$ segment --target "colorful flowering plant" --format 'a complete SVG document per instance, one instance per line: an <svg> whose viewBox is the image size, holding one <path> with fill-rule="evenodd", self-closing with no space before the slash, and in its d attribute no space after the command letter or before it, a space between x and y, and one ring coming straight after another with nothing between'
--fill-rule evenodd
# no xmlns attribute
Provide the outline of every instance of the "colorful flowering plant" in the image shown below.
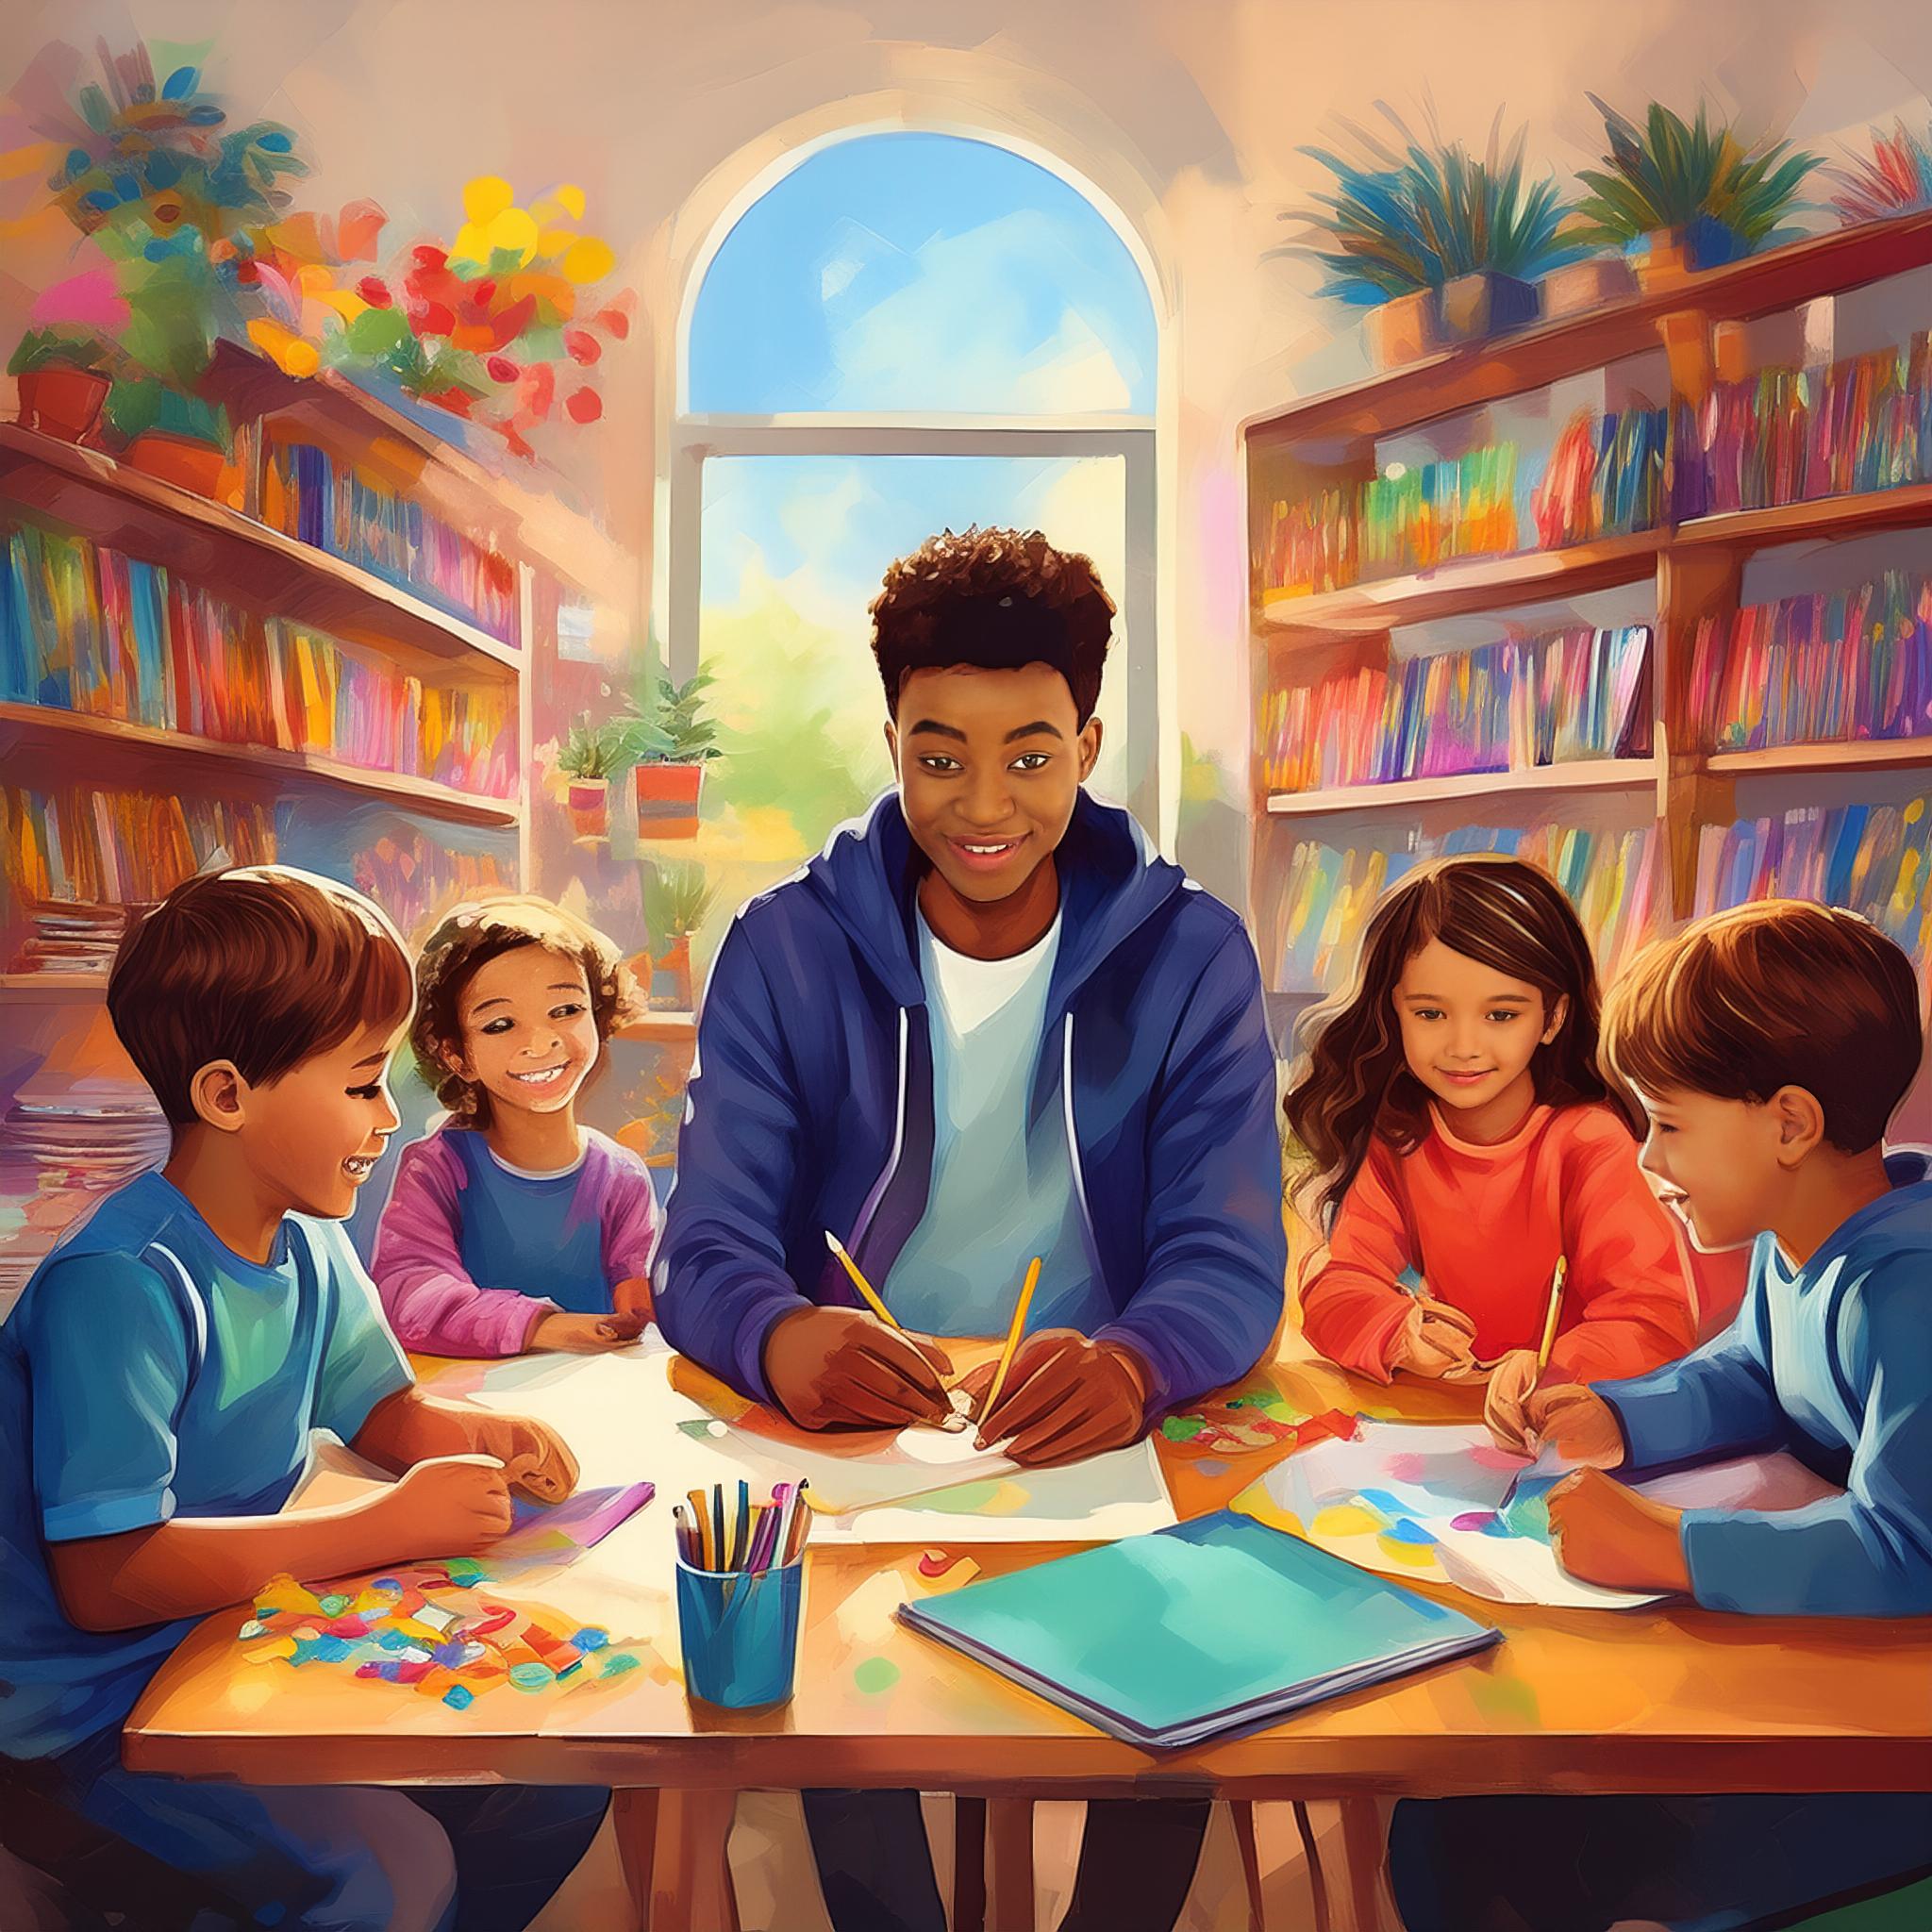
<svg viewBox="0 0 1932 1932"><path fill-rule="evenodd" d="M350 355L383 367L411 393L499 431L515 452L529 454L526 431L551 419L560 400L563 416L581 425L601 415L601 397L586 371L601 358L604 338L621 340L629 333L630 297L597 296L594 286L608 276L616 259L607 242L578 230L586 208L581 189L562 185L526 209L516 205L510 183L488 175L470 181L464 194L466 220L451 245L420 242L388 276L367 275L355 288L367 309L348 324L345 341Z"/></svg>

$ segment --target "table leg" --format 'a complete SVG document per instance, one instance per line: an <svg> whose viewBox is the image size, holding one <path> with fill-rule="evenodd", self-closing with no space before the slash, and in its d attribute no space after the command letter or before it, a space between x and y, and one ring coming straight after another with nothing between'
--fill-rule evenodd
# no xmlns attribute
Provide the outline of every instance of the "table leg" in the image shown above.
<svg viewBox="0 0 1932 1932"><path fill-rule="evenodd" d="M735 1800L734 1792L665 1789L657 1794L655 1848L648 1872L648 1908L641 1916L645 1932L741 1932L728 1865L727 1847ZM634 1854L625 1857L626 1877L635 1886L638 1864Z"/></svg>
<svg viewBox="0 0 1932 1932"><path fill-rule="evenodd" d="M1379 1932L1382 1924L1381 1879L1386 1858L1386 1830L1382 1805L1374 1797L1350 1797L1340 1800L1347 1889L1342 1919L1343 1932Z"/></svg>
<svg viewBox="0 0 1932 1932"><path fill-rule="evenodd" d="M621 1863L632 1907L633 1932L652 1932L652 1891L660 1792L655 1788L620 1788L613 1793L613 1826Z"/></svg>
<svg viewBox="0 0 1932 1932"><path fill-rule="evenodd" d="M1236 1799L1230 1801L1228 1807L1238 1845L1248 1901L1248 1932L1265 1932L1265 1909L1253 1800Z"/></svg>
<svg viewBox="0 0 1932 1932"><path fill-rule="evenodd" d="M1291 1802L1291 1809L1303 1848L1309 1884L1313 1932L1332 1932L1325 1883L1316 1839L1305 1800L1296 1799Z"/></svg>
<svg viewBox="0 0 1932 1932"><path fill-rule="evenodd" d="M985 1855L987 1808L985 1799L958 1794L955 1799L955 1822L952 1932L984 1932L987 1898Z"/></svg>
<svg viewBox="0 0 1932 1932"><path fill-rule="evenodd" d="M995 1798L987 1800L987 1815L992 1856L988 1932L1034 1932L1033 1809L1031 1799Z"/></svg>

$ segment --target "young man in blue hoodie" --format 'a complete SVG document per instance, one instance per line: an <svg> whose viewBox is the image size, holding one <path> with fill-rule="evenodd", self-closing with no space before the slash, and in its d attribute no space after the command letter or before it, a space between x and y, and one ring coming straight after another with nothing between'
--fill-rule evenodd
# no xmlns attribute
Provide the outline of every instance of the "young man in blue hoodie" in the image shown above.
<svg viewBox="0 0 1932 1932"><path fill-rule="evenodd" d="M718 955L707 993L656 1285L658 1320L674 1344L741 1390L811 1427L891 1426L947 1415L944 1352L906 1339L861 1307L824 1241L836 1233L906 1329L947 1337L1004 1334L1029 1257L1044 1259L1025 1340L979 1436L1032 1465L1069 1461L1135 1441L1159 1412L1246 1374L1269 1346L1282 1312L1286 1259L1274 1074L1255 954L1239 918L1153 852L1135 821L1083 791L1101 748L1096 707L1114 608L1084 557L1055 551L1039 533L977 529L937 537L890 569L872 613L897 786L796 875L744 906ZM828 1907L841 1932L943 1925L914 1793L814 1792L806 1799ZM1171 1924L1191 1881L1208 1807L1094 1805L1066 1932Z"/></svg>
<svg viewBox="0 0 1932 1932"><path fill-rule="evenodd" d="M1731 1328L1688 1357L1631 1381L1535 1391L1517 1413L1491 1417L1506 1447L1548 1446L1587 1466L1550 1491L1550 1520L1558 1558L1575 1574L1608 1586L1688 1595L1704 1608L1754 1614L1901 1617L1932 1615L1932 1184L1924 1153L1885 1150L1883 1132L1922 1065L1920 989L1908 956L1855 913L1772 900L1706 919L1644 956L1609 995L1603 1046L1650 1116L1642 1161L1705 1251L1751 1245L1747 1296ZM1398 1807L1392 1851L1399 1903L1410 1932L1557 1927L1582 1932L1628 1919L1720 1927L1779 1924L1932 1871L1932 1793L1785 1797L1471 1799ZM1790 1511L1668 1508L1602 1472L1644 1474L1774 1449L1792 1455L1844 1492Z"/></svg>

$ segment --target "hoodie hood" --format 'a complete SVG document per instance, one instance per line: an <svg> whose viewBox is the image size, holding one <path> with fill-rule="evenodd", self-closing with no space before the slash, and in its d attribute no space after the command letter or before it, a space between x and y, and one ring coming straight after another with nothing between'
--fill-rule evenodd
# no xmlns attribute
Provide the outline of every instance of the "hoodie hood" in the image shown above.
<svg viewBox="0 0 1932 1932"><path fill-rule="evenodd" d="M1183 872L1156 852L1131 813L1095 801L1082 789L1066 834L1055 854L1060 888L1061 936L1048 1004L1048 1025L1075 996L1079 989L1121 944L1187 883ZM822 853L805 868L804 882L835 918L891 998L902 1008L924 1005L925 993L915 943L915 902L921 864L895 789L882 794L864 816L837 828Z"/></svg>

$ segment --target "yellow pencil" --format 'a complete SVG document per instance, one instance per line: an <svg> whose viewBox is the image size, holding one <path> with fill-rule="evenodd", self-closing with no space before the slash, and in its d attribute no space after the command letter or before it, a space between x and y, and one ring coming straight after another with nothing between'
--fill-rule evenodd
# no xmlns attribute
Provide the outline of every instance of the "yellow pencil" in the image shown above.
<svg viewBox="0 0 1932 1932"><path fill-rule="evenodd" d="M1027 1313L1042 1265L1041 1257L1035 1257L1030 1263L1016 1306L1006 1342L980 1414L982 1419L991 1415L1001 1394L1006 1378L1021 1341Z"/></svg>
<svg viewBox="0 0 1932 1932"><path fill-rule="evenodd" d="M1554 1268L1545 1324L1538 1354L1538 1369L1540 1374L1547 1366L1556 1334L1560 1307L1562 1291L1567 1270L1567 1257L1559 1256Z"/></svg>
<svg viewBox="0 0 1932 1932"><path fill-rule="evenodd" d="M872 1286L866 1279L839 1239L827 1229L825 1236L827 1246L842 1265L852 1283L874 1313L883 1322L894 1329L903 1328Z"/></svg>

